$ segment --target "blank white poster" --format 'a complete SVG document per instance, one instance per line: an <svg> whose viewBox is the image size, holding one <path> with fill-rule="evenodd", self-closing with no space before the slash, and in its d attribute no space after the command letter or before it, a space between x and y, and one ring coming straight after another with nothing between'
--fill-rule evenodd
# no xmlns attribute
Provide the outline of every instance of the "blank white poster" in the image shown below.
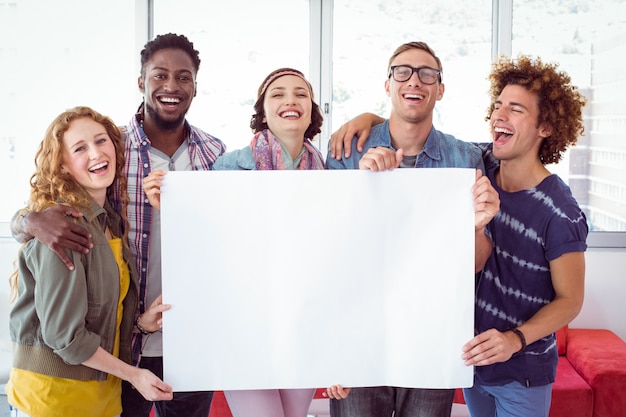
<svg viewBox="0 0 626 417"><path fill-rule="evenodd" d="M337 383L350 387L384 385L429 388L450 388L471 386L473 369L462 364L460 347L473 337L474 244L474 219L471 189L476 176L472 169L398 169L379 173L355 170L335 171L254 171L168 172L162 187L161 203L163 301L173 306L163 317L164 378L176 391L242 389L324 387Z"/></svg>

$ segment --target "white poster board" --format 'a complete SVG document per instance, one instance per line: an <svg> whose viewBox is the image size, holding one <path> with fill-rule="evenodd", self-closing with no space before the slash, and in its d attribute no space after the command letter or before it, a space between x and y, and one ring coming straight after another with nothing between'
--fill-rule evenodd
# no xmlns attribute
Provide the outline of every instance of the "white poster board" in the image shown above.
<svg viewBox="0 0 626 417"><path fill-rule="evenodd" d="M385 385L428 388L471 387L473 369L462 364L461 346L473 337L474 241L474 219L471 187L475 179L474 169L400 169L381 173L353 170L331 171L256 171L168 172L162 187L162 239L163 301L173 306L163 317L164 380L177 391L240 389L322 387L337 384L354 387Z"/></svg>

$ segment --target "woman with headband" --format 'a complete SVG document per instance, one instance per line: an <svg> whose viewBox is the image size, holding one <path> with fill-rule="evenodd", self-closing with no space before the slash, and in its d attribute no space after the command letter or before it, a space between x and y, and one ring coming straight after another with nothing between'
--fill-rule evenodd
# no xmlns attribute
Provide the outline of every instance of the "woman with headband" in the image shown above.
<svg viewBox="0 0 626 417"><path fill-rule="evenodd" d="M131 338L134 323L152 331L161 329L161 312L170 307L156 302L142 316L136 317L138 286L127 239L128 222L126 216L128 197L123 198L121 215L115 212L110 203L111 190L116 182L122 195L126 196L127 183L124 171L124 149L122 135L111 119L87 107L76 107L60 113L49 126L37 152L28 209L38 211L57 204L68 204L81 210L82 216L73 220L88 230L92 237L93 246L89 253L67 252L75 267L71 271L52 250L37 239L28 240L20 249L15 272L10 277L11 294L15 301L10 314L10 331L13 344L13 364L6 390L12 416L37 417L93 416L106 417L119 416L122 411L121 393L122 379L130 382L142 396L152 401L172 400L172 389L151 372L131 365Z"/></svg>
<svg viewBox="0 0 626 417"><path fill-rule="evenodd" d="M311 140L316 134L320 133L323 117L319 107L314 101L312 87L300 71L289 68L281 68L269 74L259 88L256 102L254 106L255 113L249 125L255 134L249 146L223 155L215 163L213 170L271 170L294 169L324 169L324 162L319 150L312 145Z"/></svg>
<svg viewBox="0 0 626 417"><path fill-rule="evenodd" d="M281 68L270 73L259 87L253 115L249 124L254 134L249 146L225 154L218 158L213 166L213 170L290 170L321 169L325 168L322 156L318 149L311 143L311 139L320 132L323 118L320 108L315 102L311 85L300 71L290 68ZM232 413L234 417L306 417L315 391L314 387L309 389L272 389L225 391L225 395ZM160 186L166 171L153 171L144 180L144 189L152 205L156 208L160 207Z"/></svg>

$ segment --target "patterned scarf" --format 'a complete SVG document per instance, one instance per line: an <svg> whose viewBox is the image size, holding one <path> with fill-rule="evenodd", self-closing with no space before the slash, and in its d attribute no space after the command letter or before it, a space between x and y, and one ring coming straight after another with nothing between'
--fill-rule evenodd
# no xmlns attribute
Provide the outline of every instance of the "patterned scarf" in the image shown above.
<svg viewBox="0 0 626 417"><path fill-rule="evenodd" d="M282 148L279 141L267 128L255 134L250 144L255 165L257 170L285 170L282 154ZM304 138L304 150L297 169L301 170L324 169L324 164L322 156L318 149L313 146L309 139Z"/></svg>

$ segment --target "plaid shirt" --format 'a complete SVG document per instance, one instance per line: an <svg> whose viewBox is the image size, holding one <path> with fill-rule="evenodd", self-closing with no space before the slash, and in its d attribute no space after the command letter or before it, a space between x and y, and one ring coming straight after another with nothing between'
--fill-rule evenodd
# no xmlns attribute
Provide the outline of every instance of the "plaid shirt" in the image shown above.
<svg viewBox="0 0 626 417"><path fill-rule="evenodd" d="M150 246L150 234L152 218L152 211L151 206L144 192L142 181L151 171L150 152L151 143L140 125L141 111L131 119L129 125L121 128L125 145L125 172L128 179L127 190L129 197L129 205L127 211L127 215L130 226L128 237L130 248L137 265L139 288L139 314L143 314L146 308L146 290L148 278L148 262ZM211 170L216 158L226 151L225 145L218 139L192 126L185 119L186 142L189 148L192 170ZM140 357L142 344L141 333L135 333L133 340L133 363L138 363ZM112 203L117 212L121 212L120 189L115 183Z"/></svg>

